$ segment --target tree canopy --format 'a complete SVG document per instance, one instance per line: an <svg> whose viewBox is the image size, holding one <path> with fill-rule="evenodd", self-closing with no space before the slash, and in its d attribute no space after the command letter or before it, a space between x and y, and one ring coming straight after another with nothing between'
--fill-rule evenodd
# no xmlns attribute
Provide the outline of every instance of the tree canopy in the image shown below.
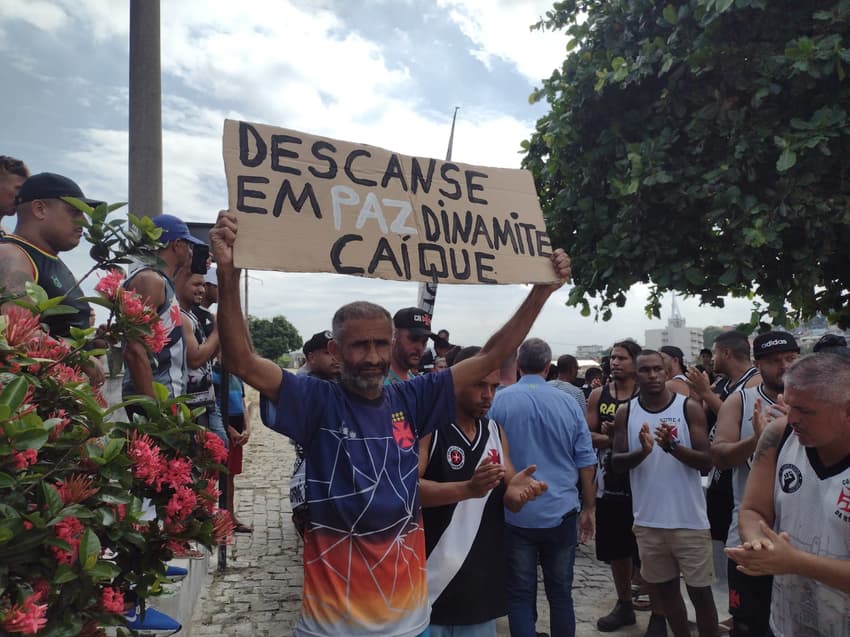
<svg viewBox="0 0 850 637"><path fill-rule="evenodd" d="M564 30L568 38L566 59L531 97L532 101L545 99L551 107L525 146L524 164L534 174L552 241L566 247L573 258L575 286L569 302L608 320L613 307L625 304L627 289L639 282L651 284L646 312L659 316L661 294L670 289L699 297L703 303L723 306L723 295L761 296L768 306L754 309L754 320L766 312L775 323L811 317L819 311L844 327L850 325L850 174L850 80L850 0L670 0L567 0L556 3L536 28Z"/></svg>
<svg viewBox="0 0 850 637"><path fill-rule="evenodd" d="M281 355L301 347L303 342L301 337L295 327L283 316L278 315L271 319L261 319L251 316L248 320L248 326L255 350L259 355L276 361Z"/></svg>

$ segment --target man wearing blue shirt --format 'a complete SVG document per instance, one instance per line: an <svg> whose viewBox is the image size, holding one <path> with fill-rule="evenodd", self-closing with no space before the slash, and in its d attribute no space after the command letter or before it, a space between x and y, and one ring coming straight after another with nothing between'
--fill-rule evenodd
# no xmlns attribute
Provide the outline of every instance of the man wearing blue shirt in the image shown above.
<svg viewBox="0 0 850 637"><path fill-rule="evenodd" d="M509 441L515 466L537 465L536 479L548 483L548 490L517 513L505 510L509 573L508 594L510 631L513 637L535 637L534 618L538 562L542 564L547 597L549 601L552 634L572 637L575 633L575 618L571 593L576 543L591 540L595 531L595 494L593 480L596 460L584 414L573 397L545 383L552 356L549 344L534 337L524 342L519 349L517 361L522 376L518 383L497 393L489 416L503 427ZM581 513L577 487L580 477L583 503Z"/></svg>
<svg viewBox="0 0 850 637"><path fill-rule="evenodd" d="M311 510L304 538L304 579L301 614L293 632L298 637L363 636L414 637L428 633L429 611L426 586L425 549L418 484L418 439L451 423L455 412L455 393L483 379L514 350L527 333L546 300L570 276L569 259L561 249L552 255L556 283L535 285L513 317L485 344L480 353L445 371L419 376L407 382L383 385L390 368L393 321L386 309L364 301L346 304L334 314L329 350L341 364L340 383L286 373L279 366L252 351L239 301L239 271L233 265L233 247L237 232L237 218L224 211L209 236L218 267L219 291L219 327L224 360L232 372L254 387L275 409L264 411L267 424L304 447L306 460L306 495Z"/></svg>

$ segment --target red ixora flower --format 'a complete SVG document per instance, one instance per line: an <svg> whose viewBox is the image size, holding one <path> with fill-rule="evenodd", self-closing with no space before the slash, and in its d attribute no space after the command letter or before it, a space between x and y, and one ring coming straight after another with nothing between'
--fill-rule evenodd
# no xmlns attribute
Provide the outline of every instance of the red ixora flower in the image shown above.
<svg viewBox="0 0 850 637"><path fill-rule="evenodd" d="M70 353L70 347L63 341L55 339L47 334L40 332L27 342L26 347L26 352L29 357L33 358L46 359L51 361L62 360ZM40 366L38 364L30 365L30 372L37 373Z"/></svg>
<svg viewBox="0 0 850 637"><path fill-rule="evenodd" d="M47 609L47 604L38 604L39 599L39 595L35 594L28 597L20 604L13 605L6 614L4 619L1 625L4 630L10 633L18 633L26 635L32 635L37 633L48 622L45 616Z"/></svg>
<svg viewBox="0 0 850 637"><path fill-rule="evenodd" d="M205 512L212 514L216 508L220 495L220 491L216 486L214 479L209 479L206 486L200 494L200 505Z"/></svg>
<svg viewBox="0 0 850 637"><path fill-rule="evenodd" d="M101 277L95 287L95 290L111 300L115 300L119 290L120 290L124 279L124 275L122 271L118 269L113 269L107 274Z"/></svg>
<svg viewBox="0 0 850 637"><path fill-rule="evenodd" d="M119 302L121 311L128 321L136 325L147 325L158 319L158 315L153 308L147 306L139 294L130 290L122 289Z"/></svg>
<svg viewBox="0 0 850 637"><path fill-rule="evenodd" d="M132 434L128 448L128 456L133 464L133 476L160 492L164 476L165 461L162 457L160 449L147 434L140 435L137 431Z"/></svg>
<svg viewBox="0 0 850 637"><path fill-rule="evenodd" d="M75 474L63 481L59 481L55 484L64 505L82 502L98 492L99 488L92 486L92 477L87 475Z"/></svg>
<svg viewBox="0 0 850 637"><path fill-rule="evenodd" d="M169 334L161 321L158 320L150 325L151 334L143 336L143 341L153 353L159 353L168 343L170 339Z"/></svg>
<svg viewBox="0 0 850 637"><path fill-rule="evenodd" d="M166 512L169 517L181 520L190 515L196 506L197 500L195 492L190 487L178 487L175 491L168 503L166 507Z"/></svg>
<svg viewBox="0 0 850 637"><path fill-rule="evenodd" d="M71 422L68 412L64 409L60 409L50 415L49 420L57 420L50 432L49 437L50 441L54 441L58 438Z"/></svg>
<svg viewBox="0 0 850 637"><path fill-rule="evenodd" d="M11 305L5 313L7 323L5 336L8 343L11 347L18 347L23 345L30 341L38 332L41 332L40 319L39 315L34 315L30 310L16 305Z"/></svg>
<svg viewBox="0 0 850 637"><path fill-rule="evenodd" d="M119 589L109 586L103 588L101 599L101 605L105 612L120 614L124 614L124 598L123 594Z"/></svg>
<svg viewBox="0 0 850 637"><path fill-rule="evenodd" d="M232 542L234 531L236 525L231 512L224 509L218 509L213 516L213 526L212 539L217 544Z"/></svg>
<svg viewBox="0 0 850 637"><path fill-rule="evenodd" d="M37 460L37 451L33 449L28 449L26 450L13 452L11 455L12 460L16 469L21 470L25 469L29 466L34 464Z"/></svg>
<svg viewBox="0 0 850 637"><path fill-rule="evenodd" d="M164 480L166 484L175 489L192 483L191 471L193 466L191 460L187 458L177 457L167 462L167 469Z"/></svg>
<svg viewBox="0 0 850 637"><path fill-rule="evenodd" d="M228 454L227 449L221 439L215 434L209 431L205 431L204 448L210 455L214 462L222 464L226 461Z"/></svg>
<svg viewBox="0 0 850 637"><path fill-rule="evenodd" d="M83 524L75 517L69 516L57 523L54 527L54 532L57 538L66 542L70 545L71 549L70 551L63 548L51 546L49 548L53 553L58 563L71 565L76 558L81 540L81 536L84 530Z"/></svg>

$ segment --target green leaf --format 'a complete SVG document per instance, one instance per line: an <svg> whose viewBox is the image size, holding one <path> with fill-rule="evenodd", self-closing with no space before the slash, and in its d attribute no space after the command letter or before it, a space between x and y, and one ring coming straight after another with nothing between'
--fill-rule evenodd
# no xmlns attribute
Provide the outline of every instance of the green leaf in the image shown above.
<svg viewBox="0 0 850 637"><path fill-rule="evenodd" d="M14 477L6 473L0 472L0 488L5 488L14 487L17 483Z"/></svg>
<svg viewBox="0 0 850 637"><path fill-rule="evenodd" d="M42 317L46 317L66 315L76 314L79 310L75 308L65 305L57 305L52 307L44 309L41 313Z"/></svg>
<svg viewBox="0 0 850 637"><path fill-rule="evenodd" d="M48 296L45 290L32 281L28 281L25 285L25 289L27 294L37 305L48 301Z"/></svg>
<svg viewBox="0 0 850 637"><path fill-rule="evenodd" d="M115 564L111 562L103 560L97 560L95 565L91 568L87 570L92 579L104 581L103 580L111 581L121 573L120 568Z"/></svg>
<svg viewBox="0 0 850 637"><path fill-rule="evenodd" d="M731 267L733 268L728 268L718 280L718 283L724 286L729 286L733 284L737 279L738 272L737 268Z"/></svg>
<svg viewBox="0 0 850 637"><path fill-rule="evenodd" d="M786 147L781 154L776 163L776 169L780 172L786 172L796 164L796 154L790 147Z"/></svg>
<svg viewBox="0 0 850 637"><path fill-rule="evenodd" d="M103 451L103 457L106 462L110 462L120 454L124 447L124 439L111 439L106 445Z"/></svg>
<svg viewBox="0 0 850 637"><path fill-rule="evenodd" d="M157 400L161 403L165 402L169 399L170 395L168 388L161 384L154 382L153 385Z"/></svg>
<svg viewBox="0 0 850 637"><path fill-rule="evenodd" d="M685 269L685 276L689 282L694 285L701 285L704 281L704 277L701 270L697 268L692 268Z"/></svg>
<svg viewBox="0 0 850 637"><path fill-rule="evenodd" d="M676 25L678 22L678 11L676 7L671 4L667 4L664 9L662 14L665 21L672 25Z"/></svg>
<svg viewBox="0 0 850 637"><path fill-rule="evenodd" d="M94 568L97 563L99 555L101 551L101 543L94 531L90 528L86 528L82 536L79 548L79 561L85 571L89 571Z"/></svg>
<svg viewBox="0 0 850 637"><path fill-rule="evenodd" d="M17 450L33 449L38 450L47 442L49 434L47 431L40 429L30 429L11 436L13 445Z"/></svg>
<svg viewBox="0 0 850 637"><path fill-rule="evenodd" d="M60 496L55 487L50 484L42 481L40 484L42 495L47 512L49 518L53 518L62 508L63 504ZM54 521L58 522L62 518L58 518Z"/></svg>
<svg viewBox="0 0 850 637"><path fill-rule="evenodd" d="M716 0L715 6L715 10L719 13L724 13L734 2L734 0Z"/></svg>
<svg viewBox="0 0 850 637"><path fill-rule="evenodd" d="M63 564L58 566L51 582L55 585L64 584L72 581L78 578L78 576L69 565Z"/></svg>
<svg viewBox="0 0 850 637"><path fill-rule="evenodd" d="M26 377L20 376L5 386L0 394L0 404L7 406L11 413L18 409L25 397L30 384Z"/></svg>

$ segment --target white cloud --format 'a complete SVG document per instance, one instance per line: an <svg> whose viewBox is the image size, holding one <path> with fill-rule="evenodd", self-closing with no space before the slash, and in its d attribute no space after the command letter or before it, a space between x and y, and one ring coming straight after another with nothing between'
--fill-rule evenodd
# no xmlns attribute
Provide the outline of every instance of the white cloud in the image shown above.
<svg viewBox="0 0 850 637"><path fill-rule="evenodd" d="M406 25L388 31L383 41L370 41L332 12L333 2L314 0L307 10L284 0L245 3L178 0L162 3L163 135L164 209L191 221L212 221L225 202L221 138L223 120L227 117L257 121L427 157L444 157L452 104L439 114L423 106L419 80L402 59L390 58L397 50L417 51ZM452 20L469 40L472 54L489 66L497 58L511 64L534 84L563 60L565 36L527 30L549 7L548 0L437 0L445 15L427 18ZM90 88L98 98L85 125L56 114L65 147L51 159L76 178L88 195L118 202L127 198L127 130L114 122L116 112L126 118L127 89L96 92L103 83L84 52L79 52L77 88ZM394 310L416 303L417 285L330 275L254 272L250 290L252 313L264 318L284 313L304 337L328 327L334 309L345 302L367 298ZM26 66L30 77L53 72L54 66L36 48L15 40L16 23L23 20L58 40L70 42L74 34L86 33L118 55L127 54L128 4L105 0L3 0L0 40L6 55L17 52L16 68ZM491 166L518 167L520 141L528 136L533 123L506 114L499 107L470 94L459 113L453 156L462 162ZM611 323L595 323L564 305L568 291L560 291L549 301L532 333L549 340L557 354L573 351L577 344L609 344L621 336L642 339L644 329L664 325L664 320L649 321L643 314L645 291L635 287L625 308L616 310ZM526 292L525 286L442 286L438 293L435 326L448 328L460 344L482 344L519 304ZM748 318L748 301L736 301L726 310L697 309L694 300L680 302L685 316L699 316L699 324L730 323ZM87 249L79 248L66 259L76 272L87 268ZM45 104L59 104L53 85L44 81L38 90ZM509 89L525 104L528 86L520 81ZM6 114L29 106L5 100ZM46 164L33 145L32 166Z"/></svg>
<svg viewBox="0 0 850 637"><path fill-rule="evenodd" d="M69 21L69 17L65 10L54 2L50 2L46 0L3 0L2 17L4 21L22 21L34 27L50 32L55 32L67 25Z"/></svg>
<svg viewBox="0 0 850 637"><path fill-rule="evenodd" d="M492 58L497 57L515 65L518 71L529 79L533 84L537 84L542 78L549 77L553 69L560 66L566 54L566 35L559 31L531 31L529 27L543 17L552 7L551 0L438 0L438 6L448 9L448 15L474 46L469 52L490 68Z"/></svg>

